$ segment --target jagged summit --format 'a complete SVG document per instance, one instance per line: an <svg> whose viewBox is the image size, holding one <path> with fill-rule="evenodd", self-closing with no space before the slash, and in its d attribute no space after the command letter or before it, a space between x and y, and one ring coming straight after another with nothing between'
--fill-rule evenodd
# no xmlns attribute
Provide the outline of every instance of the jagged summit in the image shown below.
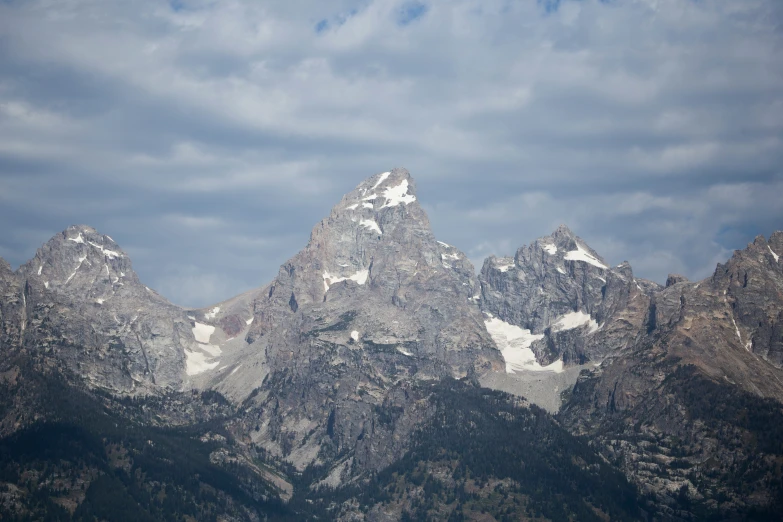
<svg viewBox="0 0 783 522"><path fill-rule="evenodd" d="M371 210L376 211L397 207L404 208L408 205L417 201L416 194L415 182L409 172L403 168L395 168L389 171L374 175L361 182L354 190L345 195L335 209L339 211L341 209L353 211Z"/></svg>
<svg viewBox="0 0 783 522"><path fill-rule="evenodd" d="M192 380L201 387L217 389L238 402L246 399L257 388L264 390L254 401L258 408L250 420L261 428L252 433L252 439L301 469L314 461L322 446L336 444L338 448L353 447L365 440L390 436L372 418L372 410L391 398L395 388L405 382L463 376L502 368L502 359L484 326L478 304L478 284L472 264L462 252L436 240L426 215L415 197L415 183L406 169L396 169L371 176L343 197L326 218L314 226L307 246L281 266L276 278L262 289L192 315L203 342L212 344L214 353ZM387 463L401 446L389 438L385 451L364 450L355 457L371 468ZM282 447L278 441L291 441Z"/></svg>
<svg viewBox="0 0 783 522"><path fill-rule="evenodd" d="M504 272L516 268L529 265L535 260L535 265L543 265L543 270L547 267L553 268L562 274L575 270L589 269L585 265L590 265L601 270L609 269L608 263L582 239L575 234L565 225L560 225L551 235L540 237L529 245L525 245L519 248L513 257L508 256L502 257L491 256L485 263L489 268Z"/></svg>
<svg viewBox="0 0 783 522"><path fill-rule="evenodd" d="M565 225L561 225L554 232L518 249L514 257L486 259L479 277L482 289L481 308L488 317L487 327L502 350L507 362L516 359L524 363L506 367L509 373L539 372L543 371L558 372L602 358L622 346L634 335L645 319L648 284L635 279L628 262L611 269L601 256ZM559 398L555 394L555 400L546 406L556 410L559 406ZM569 385L562 378L550 387ZM620 310L632 309L633 313L620 317ZM537 390L525 389L528 396L533 396ZM509 332L514 333L516 340L509 343ZM575 379L578 372L577 368L570 378Z"/></svg>
<svg viewBox="0 0 783 522"><path fill-rule="evenodd" d="M20 267L17 272L27 283L40 292L59 295L76 302L101 305L107 301L116 297L126 299L132 296L144 300L148 298L165 305L172 306L167 300L141 283L133 268L131 259L123 249L109 236L98 232L95 228L85 225L73 225L54 236L38 249L34 257Z"/></svg>
<svg viewBox="0 0 783 522"><path fill-rule="evenodd" d="M34 349L48 353L76 376L96 386L122 393L137 394L155 393L164 389L179 389L182 385L186 351L194 342L188 332L190 327L182 310L142 284L134 271L129 257L112 238L86 225L74 225L55 235L40 248L32 259L21 266L12 276L20 288L21 308L19 312L21 331L14 339L13 349Z"/></svg>
<svg viewBox="0 0 783 522"><path fill-rule="evenodd" d="M400 304L406 303L406 298L400 290L413 282L433 278L444 278L448 288L456 286L459 293L466 299L476 294L477 286L471 275L473 268L466 256L452 247L437 242L431 230L428 218L415 197L415 183L407 170L399 168L370 177L344 196L328 216L313 228L308 245L293 258L282 266L273 286L272 294L279 304L289 306L294 313L302 305L322 302L337 298L347 286L382 294L386 298Z"/></svg>

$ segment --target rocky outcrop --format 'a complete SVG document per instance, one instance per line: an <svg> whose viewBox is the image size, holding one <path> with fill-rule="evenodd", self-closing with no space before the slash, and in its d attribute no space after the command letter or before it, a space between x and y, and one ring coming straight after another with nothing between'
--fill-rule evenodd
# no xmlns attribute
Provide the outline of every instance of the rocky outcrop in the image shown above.
<svg viewBox="0 0 783 522"><path fill-rule="evenodd" d="M352 454L357 470L378 469L399 455L421 414L414 404L403 404L405 382L472 375L502 369L502 358L485 328L478 305L479 286L471 263L461 251L434 239L427 216L417 201L414 181L405 169L397 169L371 177L345 196L326 218L314 227L307 247L283 265L271 284L201 310L187 310L173 305L140 282L127 255L112 239L86 226L73 226L53 238L15 273L5 264L0 265L0 289L2 293L3 349L15 349L58 365L91 388L101 388L120 395L162 394L191 388L220 391L236 403L246 403L245 418L235 426L238 435L301 468L312 463L329 462L336 455ZM394 424L378 422L377 412L388 407L411 411Z"/></svg>
<svg viewBox="0 0 783 522"><path fill-rule="evenodd" d="M605 357L632 344L646 321L651 296L660 288L655 283L635 279L630 265L626 262L612 268L584 241L564 226L560 226L552 235L540 238L528 246L521 247L513 258L490 258L486 260L479 277L482 289L481 306L486 313L505 322L528 330L539 337L530 343L541 365L561 360L566 365L578 365L601 360Z"/></svg>
<svg viewBox="0 0 783 522"><path fill-rule="evenodd" d="M379 469L400 453L415 422L407 419L392 427L378 420L376 411L399 401L400 386L409 381L461 377L502 368L502 359L484 325L477 301L478 285L472 265L461 251L434 239L427 217L416 198L414 181L403 168L370 177L343 198L328 217L314 227L307 247L283 265L274 281L252 297L220 305L214 320L220 322L238 305L253 307L243 345L223 352L220 370L205 372L205 383L242 401L250 395L247 423L251 440L300 467L328 460L328 456L354 452L356 469Z"/></svg>
<svg viewBox="0 0 783 522"><path fill-rule="evenodd" d="M736 324L737 342L748 350L758 355L777 368L783 367L783 263L783 231L774 232L767 243L763 236L759 236L744 250L735 252L734 256L724 265L719 265L709 283L718 293L722 288L724 292L724 301L729 309L728 314Z"/></svg>
<svg viewBox="0 0 783 522"><path fill-rule="evenodd" d="M72 226L54 237L39 249L34 258L20 267L13 277L1 276L10 294L4 301L4 306L17 306L19 318L11 323L18 325L20 336L8 335L8 348L33 356L43 356L67 369L91 386L123 394L145 394L182 388L185 363L185 350L194 344L191 325L182 310L140 283L127 255L112 239L86 226Z"/></svg>
<svg viewBox="0 0 783 522"><path fill-rule="evenodd" d="M12 270L10 266L4 259L0 258L0 354L8 357L13 350L19 346L26 312L26 298L24 294L24 285Z"/></svg>
<svg viewBox="0 0 783 522"><path fill-rule="evenodd" d="M645 491L656 496L671 513L692 513L695 505L711 514L772 508L781 492L774 485L782 476L772 463L783 456L781 442L760 444L783 417L780 403L783 399L783 373L779 370L777 325L783 305L783 273L772 248L777 238L768 243L759 237L746 250L736 252L726 265L719 265L712 277L694 284L680 279L652 296L647 325L633 345L618 353L594 370L582 374L560 416L573 432L588 436ZM750 467L738 465L749 460L755 463Z"/></svg>

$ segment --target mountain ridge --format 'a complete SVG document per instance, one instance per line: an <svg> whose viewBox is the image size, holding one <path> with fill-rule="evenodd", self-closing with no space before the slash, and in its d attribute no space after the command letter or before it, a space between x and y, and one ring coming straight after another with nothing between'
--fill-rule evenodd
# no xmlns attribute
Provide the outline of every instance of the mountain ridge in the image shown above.
<svg viewBox="0 0 783 522"><path fill-rule="evenodd" d="M61 375L66 388L95 395L118 420L176 426L188 423L179 408L211 423L221 411L219 434L199 432L206 442L220 440L208 459L220 467L239 462L281 496L313 500L305 491L349 491L356 484L369 484L411 451L426 451L429 465L461 476L430 488L475 487L436 453L463 448L420 445L416 434L434 432L445 411L429 402L436 396L442 405L472 397L491 409L507 400L515 407L482 418L495 430L506 430L504 422L540 404L558 419L538 426L591 438L590 447L651 499L662 520L688 519L688 513L742 513L775 505L779 469L762 464L743 476L765 498L749 503L742 499L747 489L728 480L740 460L754 455L755 445L735 441L763 439L763 462L776 462L783 452L741 414L755 399L765 406L761 419L774 419L783 397L783 264L783 231L760 237L716 268L712 276L695 283L672 273L665 286L636 277L627 261L613 267L566 225L517 249L513 256L487 258L478 274L463 252L435 238L408 170L394 169L369 177L344 196L312 230L307 245L283 264L270 283L205 308L189 309L174 305L139 281L127 254L110 238L85 225L72 226L54 236L16 271L0 260L0 348L6 356L0 366L0 387L10 403L0 405L0 436L10 436L52 416L29 387ZM367 508L378 521L387 507L399 515L425 512L410 502L419 478L400 467L407 494L399 496L383 485L362 509L340 508L349 520ZM688 387L692 385L714 399L728 390L738 398L720 419ZM441 513L454 512L450 497L428 497ZM511 399L477 390L477 383L523 397ZM464 384L444 386L446 396L431 393L430 387L453 379ZM714 477L698 466L715 458ZM447 422L471 417L466 410ZM681 454L673 440L686 441ZM507 481L507 491L523 492Z"/></svg>

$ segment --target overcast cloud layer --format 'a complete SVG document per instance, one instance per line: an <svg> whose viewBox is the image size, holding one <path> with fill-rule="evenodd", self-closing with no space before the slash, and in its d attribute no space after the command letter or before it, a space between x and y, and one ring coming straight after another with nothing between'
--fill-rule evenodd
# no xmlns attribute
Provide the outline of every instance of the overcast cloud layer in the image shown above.
<svg viewBox="0 0 783 522"><path fill-rule="evenodd" d="M701 279L756 235L783 228L783 3L778 0L621 0L235 1L0 0L0 254L15 267L32 257L41 244L71 224L86 223L113 237L130 255L142 280L178 304L201 307L270 281L283 262L306 244L311 227L363 178L399 165L410 169L438 238L462 248L478 266L488 254L507 255L565 222L610 262L630 261L637 275L662 282L670 271Z"/></svg>

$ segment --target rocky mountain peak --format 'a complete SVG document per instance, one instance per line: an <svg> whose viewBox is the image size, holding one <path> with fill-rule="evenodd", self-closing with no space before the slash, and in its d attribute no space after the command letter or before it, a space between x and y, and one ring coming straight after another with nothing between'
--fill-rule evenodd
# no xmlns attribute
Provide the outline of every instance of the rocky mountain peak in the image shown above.
<svg viewBox="0 0 783 522"><path fill-rule="evenodd" d="M444 243L437 242L433 234L426 214L419 204L415 192L415 182L406 169L398 168L368 178L347 194L332 210L329 216L314 227L307 247L281 268L272 292L280 303L286 303L293 313L304 304L320 303L339 297L346 286L366 291L372 291L401 304L406 301L399 291L417 280L444 277L450 281L457 274L457 283L465 298L472 297L477 286L472 265L463 253Z"/></svg>
<svg viewBox="0 0 783 522"><path fill-rule="evenodd" d="M768 244L771 250L777 255L779 259L782 254L783 256L783 231L775 231L770 237Z"/></svg>
<svg viewBox="0 0 783 522"><path fill-rule="evenodd" d="M549 369L554 364L579 365L591 360L599 360L628 343L646 318L649 296L655 285L635 279L630 265L625 262L613 268L592 248L565 225L561 225L551 234L519 248L513 258L491 258L486 261L479 276L482 289L481 309L491 318L490 331L501 329L493 323L503 321L505 330L522 329L526 347L534 352L537 362ZM532 363L521 368L534 368ZM499 338L495 341L502 345L503 340Z"/></svg>
<svg viewBox="0 0 783 522"><path fill-rule="evenodd" d="M577 237L569 227L564 224L560 224L551 235L546 237L550 238L559 243L566 243L570 241L575 240Z"/></svg>
<svg viewBox="0 0 783 522"><path fill-rule="evenodd" d="M681 282L688 282L688 278L683 275L677 274L669 274L667 278L665 286L667 288Z"/></svg>
<svg viewBox="0 0 783 522"><path fill-rule="evenodd" d="M11 272L13 271L11 266L4 258L0 257L0 273L4 273Z"/></svg>
<svg viewBox="0 0 783 522"><path fill-rule="evenodd" d="M41 285L46 291L66 293L72 298L81 299L89 298L99 301L122 286L139 284L137 276L133 270L130 258L111 237L101 234L91 227L84 225L73 225L53 237L37 251L35 257L20 267L19 274L33 285Z"/></svg>

